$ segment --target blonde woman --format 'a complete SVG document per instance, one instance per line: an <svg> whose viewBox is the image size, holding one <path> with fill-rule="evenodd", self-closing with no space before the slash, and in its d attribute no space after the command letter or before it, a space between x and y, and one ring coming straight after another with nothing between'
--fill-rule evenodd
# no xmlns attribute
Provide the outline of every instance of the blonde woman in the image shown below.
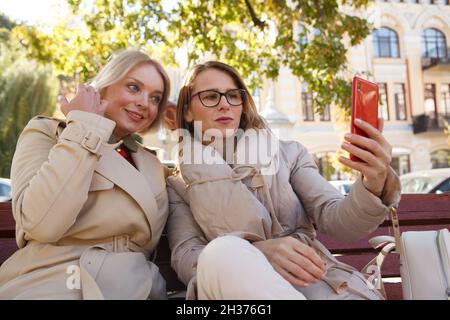
<svg viewBox="0 0 450 320"><path fill-rule="evenodd" d="M168 214L168 204L163 167L151 151L135 141L131 135L144 132L158 126L160 110L166 104L170 89L168 76L160 64L139 50L128 50L115 54L89 85L80 85L74 98L70 102L61 98L61 110L67 116L64 120L42 117L34 117L20 135L12 165L13 211L16 222L18 250L0 267L0 299L162 299L166 297L165 282L156 266L148 260L158 242Z"/></svg>
<svg viewBox="0 0 450 320"><path fill-rule="evenodd" d="M180 174L168 178L169 207L168 236L172 254L172 265L181 280L188 285L187 298L212 299L383 299L357 270L336 260L316 238L314 223L321 232L342 240L350 241L359 239L373 231L385 219L390 207L399 201L400 189L399 179L390 166L391 148L379 129L362 122L359 127L369 134L369 139L350 135L342 147L365 161L358 163L342 158L341 163L361 172L361 176L355 183L349 195L345 198L320 175L313 160L303 145L297 142L277 140L257 113L250 94L238 73L231 66L218 62L207 62L192 69L179 95L177 117L180 128L185 130L180 147ZM251 156L261 148L271 157L251 160Z"/></svg>

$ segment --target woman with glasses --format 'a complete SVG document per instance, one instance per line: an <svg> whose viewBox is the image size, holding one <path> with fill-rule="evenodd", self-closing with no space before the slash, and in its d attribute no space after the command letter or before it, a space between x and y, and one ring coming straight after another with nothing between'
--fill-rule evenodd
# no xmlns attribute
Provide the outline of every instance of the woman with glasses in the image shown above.
<svg viewBox="0 0 450 320"><path fill-rule="evenodd" d="M0 267L0 299L164 299L166 295L165 282L156 265L148 260L158 242L168 215L168 201L163 167L154 154L134 139L132 135L157 128L161 112L165 105L170 91L169 78L160 64L139 50L126 50L113 56L89 86L80 85L75 96L70 102L61 98L61 109L66 118L62 120L39 116L31 119L19 138L12 165L13 211L16 222L18 250Z"/></svg>
<svg viewBox="0 0 450 320"><path fill-rule="evenodd" d="M361 171L362 175L345 198L320 175L313 160L303 145L297 142L277 140L257 112L252 98L238 73L230 66L216 61L194 66L179 94L177 117L181 137L179 174L168 178L169 209L168 236L172 254L172 265L179 277L188 287L187 298L218 299L381 299L380 294L367 282L365 277L353 268L337 261L315 237L314 223L321 232L342 240L356 240L367 235L383 222L391 206L399 201L399 179L389 165L391 148L378 129L365 124L359 126L369 134L370 139L348 138L353 153L366 161L364 165L343 158L342 163ZM259 151L263 156L253 157Z"/></svg>

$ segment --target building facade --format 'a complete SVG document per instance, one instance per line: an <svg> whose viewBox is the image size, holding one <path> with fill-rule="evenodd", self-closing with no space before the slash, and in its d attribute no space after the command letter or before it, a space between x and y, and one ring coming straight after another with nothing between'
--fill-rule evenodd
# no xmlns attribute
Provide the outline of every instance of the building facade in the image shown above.
<svg viewBox="0 0 450 320"><path fill-rule="evenodd" d="M450 140L444 129L446 121L450 120L450 23L450 5L448 0L430 1L375 1L363 14L374 23L375 29L361 44L350 49L348 53L348 62L351 74L357 74L379 84L380 113L385 120L384 134L393 147L393 158L392 165L399 174L425 169L444 167L450 167ZM286 68L282 68L279 77L276 81L266 81L262 88L253 93L260 112L269 122L271 127L281 139L300 141L314 156L323 175L330 180L345 179L349 176L340 169L336 161L343 139L343 134L349 130L349 125L335 120L338 112L333 106L328 107L321 115L314 112L311 93L307 91L307 87ZM160 147L160 158L166 160L173 158L170 152L173 145L164 129L155 136L144 138L146 144ZM175 93L182 82L180 73L175 71L171 73ZM177 100L174 93L172 99Z"/></svg>

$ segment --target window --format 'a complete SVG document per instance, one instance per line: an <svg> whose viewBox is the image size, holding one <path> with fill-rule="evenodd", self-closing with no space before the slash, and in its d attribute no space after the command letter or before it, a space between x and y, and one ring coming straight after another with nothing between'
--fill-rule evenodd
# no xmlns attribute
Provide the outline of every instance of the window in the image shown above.
<svg viewBox="0 0 450 320"><path fill-rule="evenodd" d="M450 149L442 149L434 151L430 154L431 158L432 167L433 169L438 168L450 168Z"/></svg>
<svg viewBox="0 0 450 320"><path fill-rule="evenodd" d="M320 152L322 153L317 153L314 155L314 159L319 170L319 173L327 180L341 180L341 176L340 171L338 167L334 167L332 161L335 154L334 152Z"/></svg>
<svg viewBox="0 0 450 320"><path fill-rule="evenodd" d="M402 83L398 83L394 84L394 96L396 115L396 120L406 120L407 118L406 108L405 95L405 91L404 84Z"/></svg>
<svg viewBox="0 0 450 320"><path fill-rule="evenodd" d="M441 183L437 186L436 185L435 190L431 190L435 192L433 193L439 194L450 191L450 178L448 178L448 179Z"/></svg>
<svg viewBox="0 0 450 320"><path fill-rule="evenodd" d="M450 83L446 84L441 84L441 105L440 107L445 117L450 117Z"/></svg>
<svg viewBox="0 0 450 320"><path fill-rule="evenodd" d="M255 88L251 94L257 110L259 111L261 110L260 99L260 90L259 88Z"/></svg>
<svg viewBox="0 0 450 320"><path fill-rule="evenodd" d="M398 175L406 174L406 173L410 172L410 158L409 154L403 154L401 155L393 156L391 162L391 166Z"/></svg>
<svg viewBox="0 0 450 320"><path fill-rule="evenodd" d="M330 108L330 106L326 106L320 115L320 120L323 121L331 121Z"/></svg>
<svg viewBox="0 0 450 320"><path fill-rule="evenodd" d="M302 102L303 120L306 121L314 121L314 109L312 97L312 93L306 89L306 85L303 85L302 90Z"/></svg>
<svg viewBox="0 0 450 320"><path fill-rule="evenodd" d="M386 83L378 83L379 89L379 112L381 116L382 116L384 120L389 120L388 100L387 85Z"/></svg>
<svg viewBox="0 0 450 320"><path fill-rule="evenodd" d="M373 36L373 41L374 53L376 57L399 57L399 45L397 33L393 30L388 28L383 27L374 31Z"/></svg>
<svg viewBox="0 0 450 320"><path fill-rule="evenodd" d="M436 96L436 88L435 84L427 83L425 85L424 97L424 101L425 113L429 118L431 123L435 124L437 120Z"/></svg>
<svg viewBox="0 0 450 320"><path fill-rule="evenodd" d="M447 58L447 53L446 42L444 34L438 30L433 28L430 28L423 31L422 36L422 56L430 58Z"/></svg>

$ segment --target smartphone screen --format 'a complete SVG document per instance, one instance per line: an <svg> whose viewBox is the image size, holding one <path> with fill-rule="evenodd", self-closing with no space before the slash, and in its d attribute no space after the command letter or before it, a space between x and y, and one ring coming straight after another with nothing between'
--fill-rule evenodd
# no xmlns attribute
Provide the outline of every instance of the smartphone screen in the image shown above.
<svg viewBox="0 0 450 320"><path fill-rule="evenodd" d="M367 137L366 133L357 127L354 123L354 119L360 119L372 125L373 127L378 128L378 85L374 83L355 76L352 83L352 97L351 120L351 133ZM350 153L350 159L354 161L362 161L362 160Z"/></svg>

